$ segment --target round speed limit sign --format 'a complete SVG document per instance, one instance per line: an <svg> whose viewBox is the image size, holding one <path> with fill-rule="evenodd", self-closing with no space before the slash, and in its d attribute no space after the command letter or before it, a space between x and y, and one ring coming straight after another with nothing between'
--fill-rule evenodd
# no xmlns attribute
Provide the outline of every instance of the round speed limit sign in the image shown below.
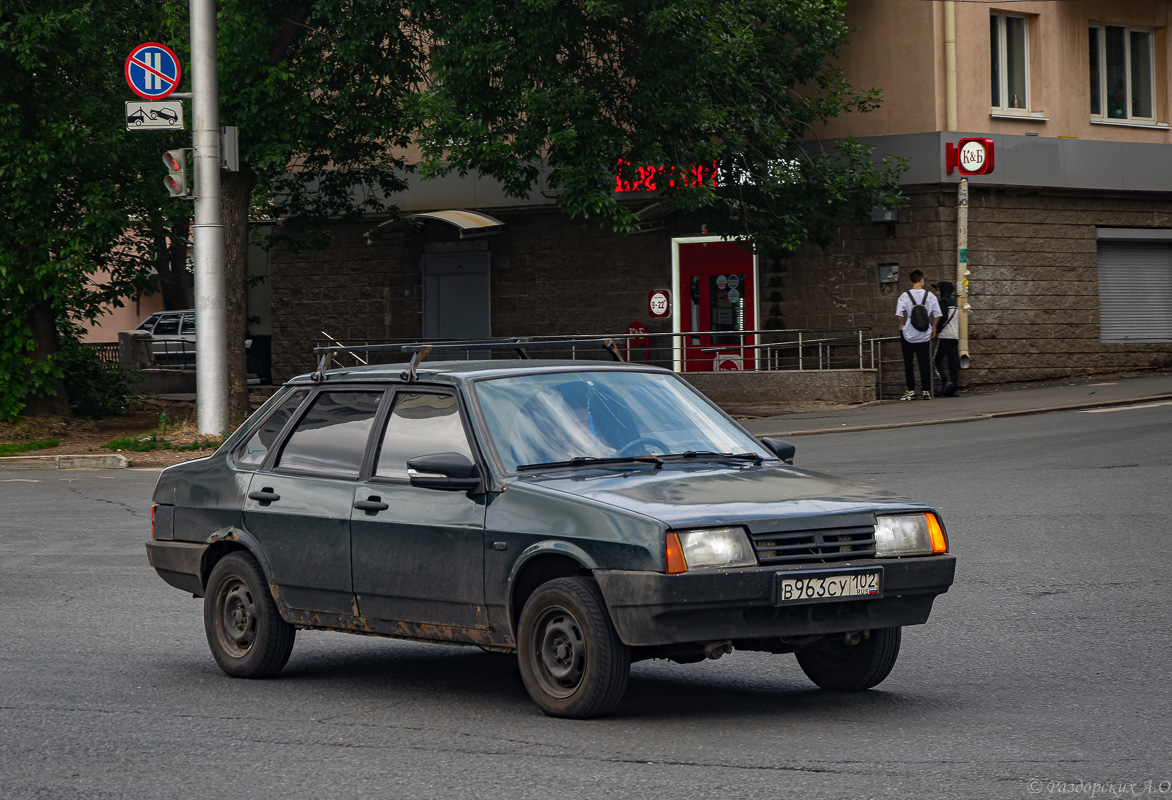
<svg viewBox="0 0 1172 800"><path fill-rule="evenodd" d="M670 294L665 290L654 290L649 293L648 306L651 317L665 317L669 315L670 311Z"/></svg>

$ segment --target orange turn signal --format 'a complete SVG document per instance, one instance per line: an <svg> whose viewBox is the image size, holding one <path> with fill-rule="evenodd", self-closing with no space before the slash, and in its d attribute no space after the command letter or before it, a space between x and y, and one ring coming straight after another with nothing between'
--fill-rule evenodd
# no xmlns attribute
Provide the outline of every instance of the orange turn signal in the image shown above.
<svg viewBox="0 0 1172 800"><path fill-rule="evenodd" d="M153 541L155 538L155 513L157 506L152 503L150 514L150 536Z"/></svg>
<svg viewBox="0 0 1172 800"><path fill-rule="evenodd" d="M684 557L679 539L676 533L672 531L668 531L666 535L665 551L666 569L667 574L678 574L686 572L688 568Z"/></svg>
<svg viewBox="0 0 1172 800"><path fill-rule="evenodd" d="M928 527L931 540L933 553L948 553L948 543L946 534L940 521L937 515L933 513L927 513L927 519Z"/></svg>

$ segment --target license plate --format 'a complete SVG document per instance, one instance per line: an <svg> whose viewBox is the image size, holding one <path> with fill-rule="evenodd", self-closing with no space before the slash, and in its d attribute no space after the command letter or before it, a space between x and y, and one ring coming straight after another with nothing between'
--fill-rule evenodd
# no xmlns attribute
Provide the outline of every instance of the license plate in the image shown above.
<svg viewBox="0 0 1172 800"><path fill-rule="evenodd" d="M788 573L778 573L777 579L776 605L825 602L859 598L877 598L882 596L882 568L868 568L866 569Z"/></svg>

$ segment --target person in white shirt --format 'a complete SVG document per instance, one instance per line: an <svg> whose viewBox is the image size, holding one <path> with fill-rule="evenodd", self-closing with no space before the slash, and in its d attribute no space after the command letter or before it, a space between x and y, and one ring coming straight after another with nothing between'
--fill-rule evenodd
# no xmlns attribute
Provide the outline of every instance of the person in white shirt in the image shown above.
<svg viewBox="0 0 1172 800"><path fill-rule="evenodd" d="M905 370L906 393L900 398L905 401L915 399L915 381L913 358L918 361L921 380L921 399L931 399L932 383L930 361L931 340L936 336L936 326L941 316L940 306L935 295L924 287L924 276L922 270L916 269L909 274L913 287L901 294L897 303L896 314L900 321L901 344ZM922 315L916 312L916 306L923 306L926 313ZM918 316L923 316L922 327L917 327L916 320Z"/></svg>
<svg viewBox="0 0 1172 800"><path fill-rule="evenodd" d="M958 309L953 294L954 286L952 282L944 280L932 285L938 293L942 316L937 326L936 350L934 365L942 383L942 389L937 396L944 397L954 397L959 395L959 352Z"/></svg>

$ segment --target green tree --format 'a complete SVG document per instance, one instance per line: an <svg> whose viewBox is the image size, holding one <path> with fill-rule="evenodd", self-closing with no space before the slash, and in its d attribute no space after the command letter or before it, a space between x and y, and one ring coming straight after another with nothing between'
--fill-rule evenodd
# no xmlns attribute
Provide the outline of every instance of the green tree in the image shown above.
<svg viewBox="0 0 1172 800"><path fill-rule="evenodd" d="M750 238L758 249L795 248L807 242L826 244L843 213L868 213L877 201L892 202L902 163L889 161L873 166L870 151L852 140L824 151L815 140L820 124L849 111L867 111L879 104L878 92L850 88L832 62L848 39L841 0L422 0L413 5L413 16L442 46L431 55L434 80L420 99L421 140L427 174L479 171L498 177L514 196L527 194L544 166L562 207L573 215L598 218L622 231L636 223L631 209L615 196L616 178L630 183L651 180L664 199L705 224L710 233Z"/></svg>
<svg viewBox="0 0 1172 800"><path fill-rule="evenodd" d="M322 245L327 221L394 209L391 197L405 187L403 155L414 127L406 114L425 62L402 8L377 0L221 0L218 13L220 124L239 127L240 171L222 173L222 211L225 224L229 358L229 416L237 422L248 413L244 355L246 272L249 219L281 219L284 229L299 234L283 243L304 246ZM186 10L186 0L170 0L169 11L177 20Z"/></svg>
<svg viewBox="0 0 1172 800"><path fill-rule="evenodd" d="M148 167L165 145L160 137L149 141L125 130L123 63L132 45L144 40L144 26L157 19L157 7L152 2L40 0L33 2L8 2L0 6L0 202L0 419L9 419L26 407L30 413L69 414L62 361L56 357L60 336L74 320L96 317L102 304L131 294L148 285L148 273L157 253L154 238L168 223L159 180L161 166ZM105 285L94 285L90 278L101 269L110 275Z"/></svg>

